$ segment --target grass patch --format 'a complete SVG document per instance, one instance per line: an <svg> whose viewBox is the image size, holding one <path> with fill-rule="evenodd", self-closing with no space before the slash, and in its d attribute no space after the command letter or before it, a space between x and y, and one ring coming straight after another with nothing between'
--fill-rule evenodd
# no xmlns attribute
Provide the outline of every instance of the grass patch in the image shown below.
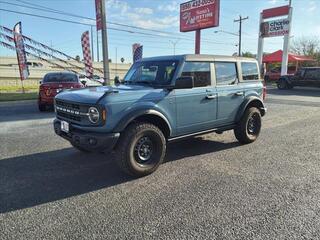
<svg viewBox="0 0 320 240"><path fill-rule="evenodd" d="M21 86L14 86L6 85L4 86L0 86L0 92L22 92L22 90ZM38 91L39 87L40 86L34 85L28 85L24 87L24 90L27 92L34 92Z"/></svg>
<svg viewBox="0 0 320 240"><path fill-rule="evenodd" d="M0 93L0 102L9 101L29 100L34 100L38 98L38 93L36 92L29 92L27 93Z"/></svg>

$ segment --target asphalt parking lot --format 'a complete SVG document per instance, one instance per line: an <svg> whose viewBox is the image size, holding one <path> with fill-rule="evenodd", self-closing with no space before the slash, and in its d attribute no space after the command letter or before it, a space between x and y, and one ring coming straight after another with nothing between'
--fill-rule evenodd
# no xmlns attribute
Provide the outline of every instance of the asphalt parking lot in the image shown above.
<svg viewBox="0 0 320 240"><path fill-rule="evenodd" d="M154 174L140 179L133 179L121 173L114 162L112 155L94 154L83 154L70 147L69 143L54 135L52 127L53 112L39 113L34 102L12 103L0 103L0 239L145 239L149 238L164 239L320 239L320 89L295 89L283 92L273 88L268 91L268 113L263 120L263 129L259 139L255 143L248 145L239 145L231 132L226 132L221 135L213 134L186 140L169 145L166 161Z"/></svg>

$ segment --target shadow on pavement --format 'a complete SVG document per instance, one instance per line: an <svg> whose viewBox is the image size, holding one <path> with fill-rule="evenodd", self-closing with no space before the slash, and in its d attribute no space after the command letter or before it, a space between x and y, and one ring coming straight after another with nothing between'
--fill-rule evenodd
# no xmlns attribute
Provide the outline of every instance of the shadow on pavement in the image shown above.
<svg viewBox="0 0 320 240"><path fill-rule="evenodd" d="M28 120L45 119L54 118L54 113L53 108L48 108L48 111L44 112L40 112L38 109L38 106L36 101L27 101L23 102L11 102L1 103L0 106L0 112L3 113L0 117L0 122L6 122L24 120Z"/></svg>
<svg viewBox="0 0 320 240"><path fill-rule="evenodd" d="M276 88L268 88L267 90L267 94L275 95L288 96L294 95L296 96L315 97L320 97L320 88L311 88L299 87L295 87L295 88L288 90L280 90Z"/></svg>
<svg viewBox="0 0 320 240"><path fill-rule="evenodd" d="M118 168L114 160L114 154L87 154L81 153L71 148L39 153L0 160L0 213L3 213L26 208L94 191L123 183L134 179L121 172ZM185 141L169 144L166 161L172 161L179 160L188 156L195 156L203 154L215 152L234 147L240 145L236 142L228 143L224 143L206 140L199 138L194 138Z"/></svg>

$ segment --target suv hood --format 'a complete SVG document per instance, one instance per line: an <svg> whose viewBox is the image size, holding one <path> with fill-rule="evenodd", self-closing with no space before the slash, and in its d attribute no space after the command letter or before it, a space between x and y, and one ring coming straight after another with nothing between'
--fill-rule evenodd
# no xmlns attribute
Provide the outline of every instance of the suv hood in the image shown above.
<svg viewBox="0 0 320 240"><path fill-rule="evenodd" d="M147 86L139 85L121 85L117 86L106 86L92 87L86 88L79 90L66 90L60 93L56 97L56 99L74 102L90 104L96 104L102 99L107 96L108 96L115 100L113 101L128 100L128 98L137 98L141 96L149 93L153 91L159 92L159 89L155 89Z"/></svg>

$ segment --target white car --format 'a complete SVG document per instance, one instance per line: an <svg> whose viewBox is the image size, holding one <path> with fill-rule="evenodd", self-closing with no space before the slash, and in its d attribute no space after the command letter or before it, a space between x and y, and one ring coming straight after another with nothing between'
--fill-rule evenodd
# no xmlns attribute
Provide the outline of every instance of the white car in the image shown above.
<svg viewBox="0 0 320 240"><path fill-rule="evenodd" d="M103 79L96 75L93 75L93 78L91 79L87 77L83 74L80 74L79 77L80 82L86 87L95 86L101 86L103 83L104 82Z"/></svg>

